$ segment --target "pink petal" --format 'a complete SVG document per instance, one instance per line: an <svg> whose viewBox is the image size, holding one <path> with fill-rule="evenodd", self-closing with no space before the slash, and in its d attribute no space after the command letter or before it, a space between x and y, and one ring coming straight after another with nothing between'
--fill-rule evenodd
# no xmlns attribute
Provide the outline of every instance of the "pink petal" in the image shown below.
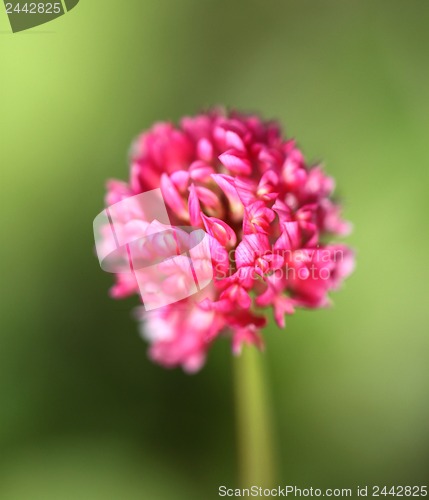
<svg viewBox="0 0 429 500"><path fill-rule="evenodd" d="M233 284L223 292L222 291L221 298L223 300L229 300L233 304L237 305L243 309L249 309L252 303L252 300L249 294L243 287L238 284ZM231 306L231 311L233 308Z"/></svg>
<svg viewBox="0 0 429 500"><path fill-rule="evenodd" d="M264 343L262 338L253 326L248 327L242 328L235 330L233 334L232 349L234 355L241 355L243 344L254 345L261 351L264 349Z"/></svg>
<svg viewBox="0 0 429 500"><path fill-rule="evenodd" d="M232 246L235 246L237 240L236 235L234 231L228 224L221 220L213 217L208 217L202 213L201 215L202 219L208 233L215 238L221 245L225 246L228 244Z"/></svg>
<svg viewBox="0 0 429 500"><path fill-rule="evenodd" d="M285 203L281 200L277 199L272 208L278 215L280 220L280 222L288 222L293 220L293 216L291 208Z"/></svg>
<svg viewBox="0 0 429 500"><path fill-rule="evenodd" d="M293 302L289 297L280 296L275 299L274 305L274 315L276 323L282 328L286 327L285 326L285 315L287 314L291 315L295 313L294 312Z"/></svg>
<svg viewBox="0 0 429 500"><path fill-rule="evenodd" d="M263 201L260 200L250 205L246 212L245 216L243 220L243 228L244 234L259 233L263 233L267 234L269 232L270 224L275 218L275 213L270 209L266 207Z"/></svg>
<svg viewBox="0 0 429 500"><path fill-rule="evenodd" d="M247 206L252 203L256 200L256 184L249 179L245 179L235 178L234 180L234 184L238 195L243 204Z"/></svg>
<svg viewBox="0 0 429 500"><path fill-rule="evenodd" d="M252 167L250 162L243 153L235 150L228 150L228 151L220 155L219 159L224 166L233 173L239 175L250 175L252 171Z"/></svg>
<svg viewBox="0 0 429 500"><path fill-rule="evenodd" d="M234 215L235 215L235 219L240 219L244 211L243 203L240 198L235 187L234 180L231 176L229 176L222 174L212 174L212 177L227 197Z"/></svg>
<svg viewBox="0 0 429 500"><path fill-rule="evenodd" d="M257 191L257 195L262 198L268 200L276 198L279 195L275 191L279 181L278 175L272 170L267 170L263 175L258 185Z"/></svg>
<svg viewBox="0 0 429 500"><path fill-rule="evenodd" d="M189 178L189 173L183 170L179 170L174 172L169 176L171 180L178 189L179 191L184 192L185 192L188 186Z"/></svg>
<svg viewBox="0 0 429 500"><path fill-rule="evenodd" d="M235 253L235 257L236 263L238 268L245 266L252 265L254 262L256 257L263 254L265 252L270 250L269 241L266 235L260 234L251 234L244 236L242 241L237 247Z"/></svg>
<svg viewBox="0 0 429 500"><path fill-rule="evenodd" d="M272 270L276 270L281 268L284 264L284 259L281 255L273 253L274 254L267 255L266 254L265 259L270 265L270 269Z"/></svg>
<svg viewBox="0 0 429 500"><path fill-rule="evenodd" d="M188 213L184 201L177 190L175 186L168 175L164 173L161 177L161 183L160 185L163 197L165 201L172 210L181 217L187 219L188 217Z"/></svg>
<svg viewBox="0 0 429 500"><path fill-rule="evenodd" d="M238 151L245 152L246 148L242 139L236 132L229 130L227 130L225 135L226 147L234 149Z"/></svg>
<svg viewBox="0 0 429 500"><path fill-rule="evenodd" d="M202 161L195 161L190 165L189 170L190 177L195 181L199 181L203 182L207 181L214 172L213 168Z"/></svg>
<svg viewBox="0 0 429 500"><path fill-rule="evenodd" d="M214 209L218 209L220 206L220 204L218 196L211 190L205 187L201 186L196 186L195 189L197 195L200 201L205 205L210 208Z"/></svg>
<svg viewBox="0 0 429 500"><path fill-rule="evenodd" d="M200 226L201 222L201 209L199 199L196 192L194 184L191 184L189 188L188 206L190 221L193 226Z"/></svg>
<svg viewBox="0 0 429 500"><path fill-rule="evenodd" d="M297 222L286 222L282 224L283 230L280 236L273 247L277 250L293 250L299 248L301 239L300 237L299 226Z"/></svg>
<svg viewBox="0 0 429 500"><path fill-rule="evenodd" d="M203 138L198 141L197 146L197 154L198 156L201 160L209 162L213 160L213 155L214 151L212 143L206 138Z"/></svg>

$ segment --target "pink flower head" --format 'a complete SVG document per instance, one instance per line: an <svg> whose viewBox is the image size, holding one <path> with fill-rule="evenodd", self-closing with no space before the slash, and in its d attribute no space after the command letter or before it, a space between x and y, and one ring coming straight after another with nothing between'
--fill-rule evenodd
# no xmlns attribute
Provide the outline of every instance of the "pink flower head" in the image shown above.
<svg viewBox="0 0 429 500"><path fill-rule="evenodd" d="M144 336L150 343L149 355L152 360L166 367L182 366L187 372L195 372L203 366L210 346L220 336L230 336L234 353L239 353L244 342L263 349L261 330L267 322L267 309L272 307L277 324L284 328L286 315L293 314L296 307L319 308L329 305L328 293L337 288L353 269L354 258L351 250L345 245L327 243L329 237L345 235L351 228L340 218L341 207L333 200L334 180L326 175L319 165L309 166L293 140L284 140L278 124L262 121L258 116L214 110L207 113L182 119L179 126L168 123L159 123L140 136L133 146L129 182L109 181L106 203L111 204L160 187L172 226L181 227L191 225L204 231L209 241L213 283L206 289L176 302L150 311L137 310ZM114 299L140 293L138 283L132 274L117 274L117 281L111 292ZM122 222L124 232L140 231L150 236L152 226L138 210L130 210ZM162 265L172 273L165 285L169 290L188 286L177 266L167 261ZM203 274L208 263L201 259L199 265Z"/></svg>

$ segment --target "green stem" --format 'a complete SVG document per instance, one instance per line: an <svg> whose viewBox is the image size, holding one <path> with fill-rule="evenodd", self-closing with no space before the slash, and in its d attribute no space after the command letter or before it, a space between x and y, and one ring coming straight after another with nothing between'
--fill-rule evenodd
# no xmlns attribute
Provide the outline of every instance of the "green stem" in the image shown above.
<svg viewBox="0 0 429 500"><path fill-rule="evenodd" d="M265 378L264 356L254 347L244 347L241 355L234 360L236 409L240 482L242 487L250 487L254 485L264 487L271 487L276 485L275 455L274 450L272 418L268 389Z"/></svg>

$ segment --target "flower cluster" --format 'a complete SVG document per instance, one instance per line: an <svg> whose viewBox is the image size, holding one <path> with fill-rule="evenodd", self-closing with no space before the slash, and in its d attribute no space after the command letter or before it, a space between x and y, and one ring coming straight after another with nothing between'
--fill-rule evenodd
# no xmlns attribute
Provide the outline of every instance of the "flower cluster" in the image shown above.
<svg viewBox="0 0 429 500"><path fill-rule="evenodd" d="M337 288L353 268L353 254L346 245L325 243L331 235L346 235L350 226L340 218L340 206L332 200L334 181L324 173L320 166L308 166L294 140L284 140L277 123L262 121L258 116L214 110L207 113L182 119L179 127L166 123L159 123L139 137L132 150L129 182L109 181L106 203L110 205L129 197L160 187L169 212L172 226L191 226L203 229L209 237L214 275L212 286L205 292L148 312L139 312L145 337L150 341L150 358L166 367L182 366L188 372L197 371L204 364L207 352L214 340L223 334L231 336L233 353L239 353L244 342L263 348L263 340L260 332L266 323L266 309L272 307L277 325L285 327L285 315L293 313L296 307L319 308L329 305L328 292ZM139 292L133 274L118 274L111 294L115 299ZM136 216L130 227L137 231L142 223Z"/></svg>

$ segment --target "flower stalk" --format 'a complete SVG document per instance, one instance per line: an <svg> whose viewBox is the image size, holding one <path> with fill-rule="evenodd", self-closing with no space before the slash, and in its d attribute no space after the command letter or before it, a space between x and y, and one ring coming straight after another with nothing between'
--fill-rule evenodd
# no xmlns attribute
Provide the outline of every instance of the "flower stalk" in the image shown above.
<svg viewBox="0 0 429 500"><path fill-rule="evenodd" d="M241 486L246 488L255 485L267 488L275 486L276 482L276 456L274 443L273 420L264 363L265 357L256 349L252 347L244 347L242 354L234 359L235 396L236 406L236 417L238 444L238 454L239 476Z"/></svg>

